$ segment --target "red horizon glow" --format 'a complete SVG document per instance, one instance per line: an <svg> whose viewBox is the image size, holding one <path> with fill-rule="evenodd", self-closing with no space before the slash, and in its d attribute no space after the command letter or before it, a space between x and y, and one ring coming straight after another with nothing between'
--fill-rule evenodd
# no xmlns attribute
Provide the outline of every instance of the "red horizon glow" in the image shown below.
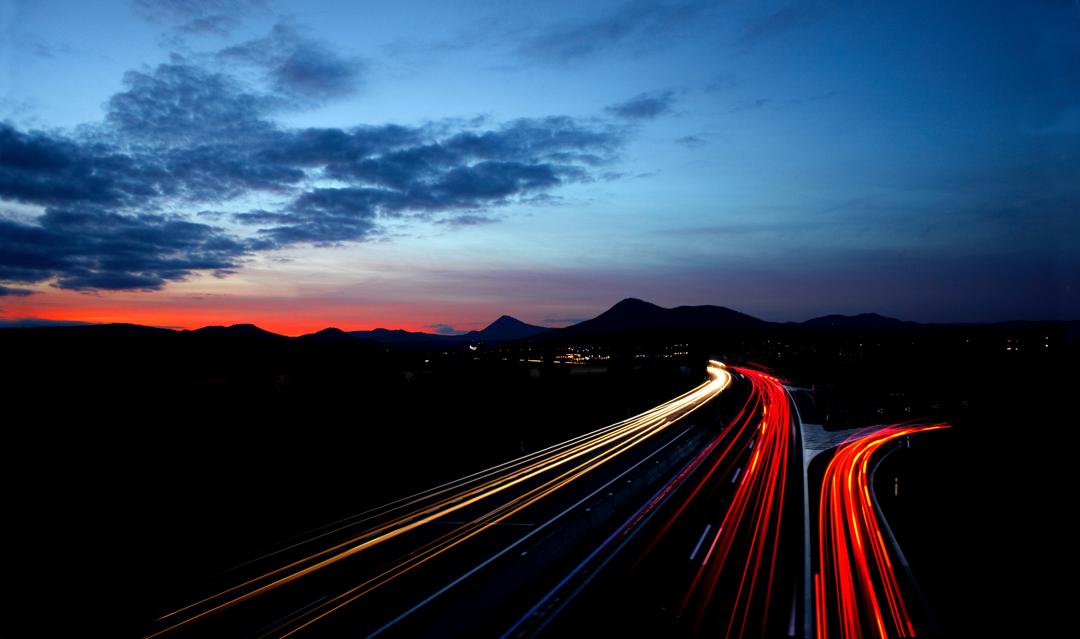
<svg viewBox="0 0 1080 639"><path fill-rule="evenodd" d="M505 309L488 302L443 304L431 302L358 303L341 299L311 298L300 299L220 296L194 296L175 298L129 294L113 294L108 297L63 291L58 291L5 301L1 318L11 320L28 318L59 321L72 321L94 323L126 323L189 330L216 325L253 324L265 330L288 336L309 334L331 327L349 331L381 328L436 333L435 324L447 324L460 331L480 330L504 314L510 314L527 323L555 326L566 324L531 318L536 312L521 315L512 309Z"/></svg>
<svg viewBox="0 0 1080 639"><path fill-rule="evenodd" d="M403 320L392 320L362 324L350 323L346 325L336 322L302 318L290 319L267 316L257 319L241 312L224 313L202 309L187 309L152 311L118 309L111 307L106 309L85 311L50 311L9 318L13 320L28 318L61 321L85 322L95 324L124 323L180 330L194 330L208 326L230 326L236 324L252 324L260 328L277 334L294 337L317 332L326 328L334 327L347 331L372 330L377 328L400 329L416 332L435 333L433 329L425 327L423 322Z"/></svg>

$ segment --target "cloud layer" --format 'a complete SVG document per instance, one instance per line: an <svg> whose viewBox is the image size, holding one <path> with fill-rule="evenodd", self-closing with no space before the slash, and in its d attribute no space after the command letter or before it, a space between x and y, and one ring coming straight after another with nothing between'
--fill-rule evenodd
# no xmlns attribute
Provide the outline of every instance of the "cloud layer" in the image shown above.
<svg viewBox="0 0 1080 639"><path fill-rule="evenodd" d="M178 56L153 68L128 71L124 89L107 100L105 122L76 133L24 131L0 122L0 282L27 284L49 281L61 288L154 290L201 270L226 275L252 253L299 243L323 244L365 240L381 234L385 221L427 220L464 226L494 220L484 210L544 195L564 184L591 181L597 168L612 161L623 143L624 130L615 124L562 117L531 118L484 126L446 122L419 126L361 125L345 128L285 128L273 121L275 114L350 93L358 88L364 67L280 24L265 38L230 47L201 62ZM20 203L42 211L35 219L5 211L3 201ZM262 83L244 83L232 69L242 67L262 72ZM250 206L255 202L274 201L274 206Z"/></svg>
<svg viewBox="0 0 1080 639"><path fill-rule="evenodd" d="M297 100L317 102L328 99L346 96L353 93L358 89L366 64L360 59L341 56L324 44L305 36L293 26L285 23L275 25L268 36L229 47L219 52L216 57L225 62L242 63L262 70L271 87L280 94Z"/></svg>

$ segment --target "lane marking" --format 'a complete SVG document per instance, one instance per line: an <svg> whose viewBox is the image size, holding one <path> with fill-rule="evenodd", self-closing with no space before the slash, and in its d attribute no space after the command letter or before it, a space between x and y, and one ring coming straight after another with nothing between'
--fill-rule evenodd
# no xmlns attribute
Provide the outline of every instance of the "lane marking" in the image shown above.
<svg viewBox="0 0 1080 639"><path fill-rule="evenodd" d="M689 557L690 562L694 560L704 541L711 527L711 524L707 524L705 528L693 550Z"/></svg>
<svg viewBox="0 0 1080 639"><path fill-rule="evenodd" d="M657 449L595 490L534 529L520 539L499 551L456 578L366 636L369 639L378 636L471 576L513 550L564 516L578 508L600 493L608 490L611 486L673 445L694 428L693 423ZM687 414L695 412L691 409ZM699 406L707 402L703 401Z"/></svg>

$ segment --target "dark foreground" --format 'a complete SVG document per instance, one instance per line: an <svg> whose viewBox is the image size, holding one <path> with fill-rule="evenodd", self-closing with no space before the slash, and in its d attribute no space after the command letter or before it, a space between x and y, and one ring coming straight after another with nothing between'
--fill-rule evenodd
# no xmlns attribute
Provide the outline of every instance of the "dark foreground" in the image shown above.
<svg viewBox="0 0 1080 639"><path fill-rule="evenodd" d="M699 384L706 354L732 357L733 345L703 346L681 359L616 357L601 366L577 367L396 352L360 344L308 344L300 348L258 338L165 344L156 335L66 336L5 333L4 389L9 405L28 411L29 419L8 419L4 428L5 566L12 592L3 611L4 636L52 636L88 631L139 637L162 628L156 617L214 592L237 573L219 573L275 549L294 535L640 413ZM802 418L837 430L926 416L953 423L954 429L928 436L882 460L875 482L886 515L941 629L950 636L1040 632L1053 624L1066 594L1048 592L1039 576L1044 566L1069 566L1061 487L1068 485L1067 461L1075 442L1064 400L1073 378L1071 349L1048 354L977 353L969 357L902 358L894 351L841 360L808 353L772 358L746 348L748 359L770 365L801 386L815 388ZM695 630L672 616L695 579L689 553L705 529L734 501L741 459L710 476L706 500L694 501L640 567L632 559L678 507L668 501L559 615L537 632L619 629L628 634ZM666 473L642 479L634 494L587 534L566 535L565 553L503 605L462 609L460 629L513 627L653 494L693 457L672 458ZM765 634L787 635L800 545L783 541L776 562L777 596L764 606ZM455 574L511 541L497 526L452 564L387 596L393 604L436 589L442 575ZM699 448L735 417L749 391L744 381L699 416ZM572 503L638 461L626 457L565 498ZM705 605L698 628L711 633L733 613ZM334 628L352 631L376 618L357 612ZM280 610L284 616L324 594L304 592ZM787 541L802 534L785 523L772 534ZM733 555L751 550L750 536L732 540ZM522 524L549 520L541 509Z"/></svg>

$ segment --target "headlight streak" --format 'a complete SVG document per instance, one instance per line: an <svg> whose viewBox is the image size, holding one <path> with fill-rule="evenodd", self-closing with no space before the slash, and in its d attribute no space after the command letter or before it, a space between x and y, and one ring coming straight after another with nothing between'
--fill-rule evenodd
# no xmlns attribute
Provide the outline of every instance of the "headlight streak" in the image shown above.
<svg viewBox="0 0 1080 639"><path fill-rule="evenodd" d="M824 473L818 519L818 552L819 570L813 577L815 635L820 639L827 639L831 631L837 631L842 639L859 639L866 634L879 637L914 637L916 632L888 552L870 493L869 463L874 455L888 443L908 435L950 427L943 423L903 423L863 429L850 437L836 450Z"/></svg>
<svg viewBox="0 0 1080 639"><path fill-rule="evenodd" d="M532 637L540 633L564 607L573 600L639 530L691 477L725 440L747 412L753 401L752 395L735 418L667 482L640 508L598 546L503 634L501 639ZM667 520L662 530L639 556L631 571L635 569L664 535L699 490L700 484L689 497L682 502L677 512ZM729 442L725 451L716 459L723 460L735 442Z"/></svg>
<svg viewBox="0 0 1080 639"><path fill-rule="evenodd" d="M148 635L147 639L164 635L281 587L474 504L489 504L486 512L397 559L389 568L324 601L262 635L289 636L475 535L508 518L663 431L715 397L731 384L731 375L720 362L710 361L707 370L710 380L684 394L636 416L536 452L338 522L313 532L319 533L260 559L312 544L326 537L367 524L374 524L342 541L314 552L161 617L164 626ZM544 481L520 494L507 491L536 477ZM540 476L551 472L559 473L548 480Z"/></svg>
<svg viewBox="0 0 1080 639"><path fill-rule="evenodd" d="M390 576L355 594L357 590L371 584L374 580L366 582L335 597L309 612L305 616L313 615L338 601L342 602L326 610L311 620L280 636L286 637L354 601L371 590L420 565L440 553L463 542L485 529L506 519L519 511L567 484L659 431L667 424L655 427L596 459L565 473L541 486L526 493L526 498L517 498L456 529L424 547L421 555L414 554L380 576ZM294 623L300 619L289 622Z"/></svg>
<svg viewBox="0 0 1080 639"><path fill-rule="evenodd" d="M628 574L638 573L680 522L691 504L713 508L713 493L732 484L726 479L741 461L746 464L735 472L740 476L731 505L725 509L718 525L711 521L695 544L691 561L704 555L680 603L671 633L675 635L705 633L702 624L709 619L708 633L722 626L728 636L749 636L769 634L770 596L776 574L782 509L793 442L789 397L781 379L754 369L731 368L751 382L751 393L737 414L697 454L642 507L524 615L503 635L504 639L537 636L631 539L667 500L676 500L628 569ZM716 596L717 583L722 579L730 596ZM745 555L730 553L734 543L750 549ZM656 561L666 561L663 554Z"/></svg>

